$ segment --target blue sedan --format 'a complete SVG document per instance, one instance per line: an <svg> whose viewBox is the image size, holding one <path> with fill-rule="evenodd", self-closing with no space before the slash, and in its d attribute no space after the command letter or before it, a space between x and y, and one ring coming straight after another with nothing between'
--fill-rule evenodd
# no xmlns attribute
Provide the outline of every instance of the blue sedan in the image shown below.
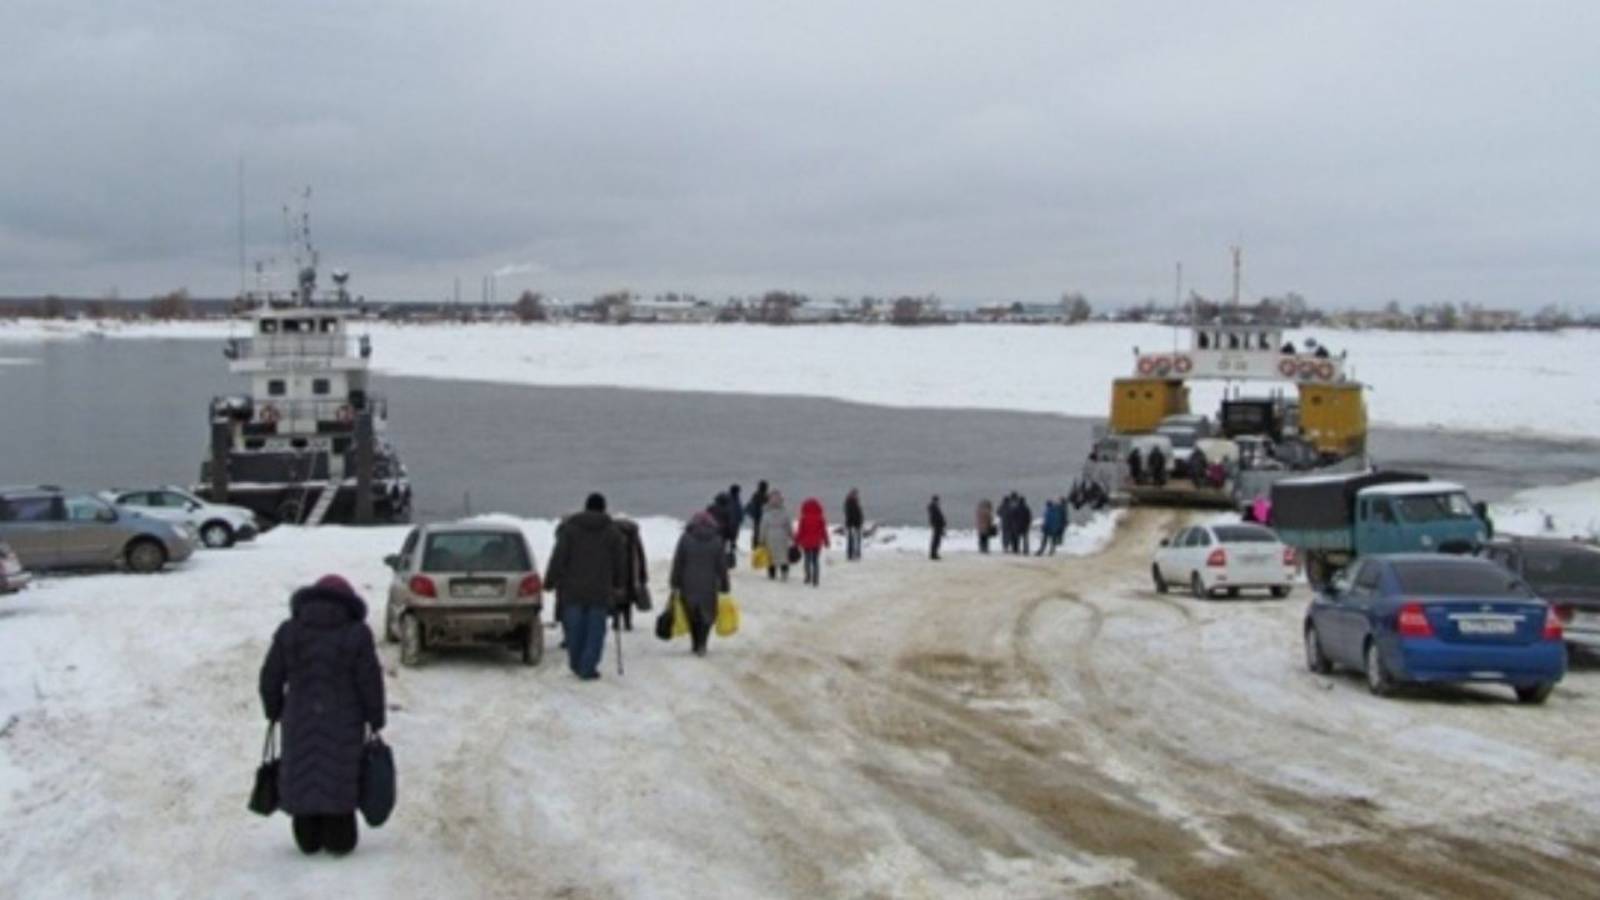
<svg viewBox="0 0 1600 900"><path fill-rule="evenodd" d="M1371 693L1384 697L1404 683L1496 683L1512 685L1520 702L1542 703L1565 674L1566 656L1561 624L1551 608L1520 579L1481 557L1410 554L1368 557L1356 561L1313 598L1304 623L1305 660L1313 673L1326 674L1336 666L1363 672Z"/></svg>

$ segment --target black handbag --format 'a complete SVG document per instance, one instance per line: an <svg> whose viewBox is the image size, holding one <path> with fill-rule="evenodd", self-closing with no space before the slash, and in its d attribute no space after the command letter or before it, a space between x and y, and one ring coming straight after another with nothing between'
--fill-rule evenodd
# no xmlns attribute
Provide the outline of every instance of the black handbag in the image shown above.
<svg viewBox="0 0 1600 900"><path fill-rule="evenodd" d="M254 784L248 803L248 810L263 816L269 816L279 809L279 778L280 762L278 756L276 737L276 722L269 722L263 749L263 758L256 771Z"/></svg>
<svg viewBox="0 0 1600 900"><path fill-rule="evenodd" d="M389 818L396 804L397 794L397 782L395 765L392 751L380 737L375 735L368 740L363 752L358 805L363 816L369 826L374 828L381 827Z"/></svg>
<svg viewBox="0 0 1600 900"><path fill-rule="evenodd" d="M793 565L800 562L802 555L800 548L796 545L791 544L788 551L787 557L789 564Z"/></svg>
<svg viewBox="0 0 1600 900"><path fill-rule="evenodd" d="M663 641L672 641L673 613L671 602L658 616L654 628L654 633L657 638Z"/></svg>
<svg viewBox="0 0 1600 900"><path fill-rule="evenodd" d="M635 609L640 612L650 612L653 608L652 598L649 589L647 585L640 585L635 598Z"/></svg>

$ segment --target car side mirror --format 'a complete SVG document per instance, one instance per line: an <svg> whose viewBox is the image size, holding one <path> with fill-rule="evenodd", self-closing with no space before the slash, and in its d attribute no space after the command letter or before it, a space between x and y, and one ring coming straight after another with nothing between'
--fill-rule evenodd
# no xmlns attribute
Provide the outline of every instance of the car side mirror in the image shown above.
<svg viewBox="0 0 1600 900"><path fill-rule="evenodd" d="M384 557L384 564L392 570L398 570L400 567L400 557L395 554L391 554Z"/></svg>
<svg viewBox="0 0 1600 900"><path fill-rule="evenodd" d="M189 511L194 512L198 511L202 508L200 503L194 501L190 501L187 506Z"/></svg>

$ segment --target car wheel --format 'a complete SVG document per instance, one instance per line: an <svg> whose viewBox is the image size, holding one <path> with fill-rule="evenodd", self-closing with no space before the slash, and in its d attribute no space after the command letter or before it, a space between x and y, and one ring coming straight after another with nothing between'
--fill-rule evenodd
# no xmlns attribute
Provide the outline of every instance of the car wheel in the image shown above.
<svg viewBox="0 0 1600 900"><path fill-rule="evenodd" d="M209 548L216 549L231 547L234 543L234 534L232 529L227 523L220 521L213 521L205 524L200 531L200 536L205 546Z"/></svg>
<svg viewBox="0 0 1600 900"><path fill-rule="evenodd" d="M1384 667L1379 650L1375 641L1369 639L1366 645L1364 656L1366 681L1370 692L1375 696L1384 697L1392 695L1394 691L1394 683Z"/></svg>
<svg viewBox="0 0 1600 900"><path fill-rule="evenodd" d="M1162 575L1158 565L1152 564L1151 572L1155 591L1161 594L1165 594L1169 591L1169 586Z"/></svg>
<svg viewBox="0 0 1600 900"><path fill-rule="evenodd" d="M397 643L399 640L399 635L396 629L396 618L394 605L392 600L386 605L385 616L384 636L387 643Z"/></svg>
<svg viewBox="0 0 1600 900"><path fill-rule="evenodd" d="M1515 691L1518 701L1525 704L1541 704L1545 702L1553 691L1554 682L1543 682L1534 685L1516 686Z"/></svg>
<svg viewBox="0 0 1600 900"><path fill-rule="evenodd" d="M521 652L522 662L528 666L536 666L541 662L544 650L544 629L541 623L535 622L524 628L524 632Z"/></svg>
<svg viewBox="0 0 1600 900"><path fill-rule="evenodd" d="M141 574L148 574L160 571L167 563L167 551L158 541L147 538L140 538L130 543L125 550L124 556L128 568L133 572Z"/></svg>
<svg viewBox="0 0 1600 900"><path fill-rule="evenodd" d="M1291 588L1289 585L1278 585L1270 588L1271 596L1276 599L1281 599L1285 598L1290 594Z"/></svg>
<svg viewBox="0 0 1600 900"><path fill-rule="evenodd" d="M1314 625L1309 625L1305 628L1304 635L1305 655L1307 667L1313 674L1326 675L1332 671L1332 666L1320 647L1320 637Z"/></svg>
<svg viewBox="0 0 1600 900"><path fill-rule="evenodd" d="M1210 598L1210 593L1206 588L1198 572L1192 574L1190 585L1191 592L1196 599L1206 600Z"/></svg>
<svg viewBox="0 0 1600 900"><path fill-rule="evenodd" d="M413 667L420 664L423 646L422 635L422 629L416 615L407 613L401 617L399 628L400 632L401 662L403 666Z"/></svg>
<svg viewBox="0 0 1600 900"><path fill-rule="evenodd" d="M1240 595L1240 589L1236 587L1231 587L1226 590L1226 595L1231 599L1237 599Z"/></svg>

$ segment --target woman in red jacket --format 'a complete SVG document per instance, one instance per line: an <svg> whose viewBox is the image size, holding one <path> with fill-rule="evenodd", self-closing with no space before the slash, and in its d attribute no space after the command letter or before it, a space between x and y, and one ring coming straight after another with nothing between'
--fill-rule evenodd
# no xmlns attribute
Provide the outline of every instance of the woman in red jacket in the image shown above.
<svg viewBox="0 0 1600 900"><path fill-rule="evenodd" d="M820 585L820 553L823 548L831 545L822 505L816 498L809 498L802 503L795 535L795 542L802 552L804 559L804 571L806 583L814 587Z"/></svg>

